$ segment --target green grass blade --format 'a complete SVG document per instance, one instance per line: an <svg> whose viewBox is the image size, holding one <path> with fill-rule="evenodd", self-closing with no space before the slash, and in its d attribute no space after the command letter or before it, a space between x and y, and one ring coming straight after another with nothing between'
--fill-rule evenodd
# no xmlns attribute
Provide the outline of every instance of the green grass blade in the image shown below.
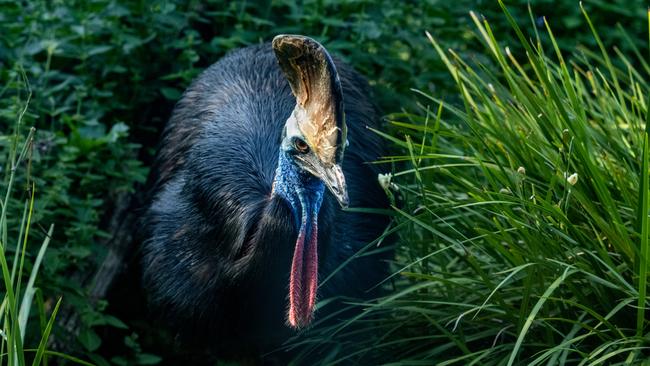
<svg viewBox="0 0 650 366"><path fill-rule="evenodd" d="M62 300L62 298L59 298L51 315L45 330L42 335L35 357L33 361L32 366L38 366L40 363L46 350L45 349L57 314Z"/></svg>
<svg viewBox="0 0 650 366"><path fill-rule="evenodd" d="M32 306L32 302L35 291L34 285L39 269L53 233L54 225L52 224L49 229L36 258L23 296L19 313L19 321L21 332L21 337L24 341L26 325Z"/></svg>
<svg viewBox="0 0 650 366"><path fill-rule="evenodd" d="M20 251L20 259L18 267L17 276L16 282L14 283L16 295L20 296L22 286L22 282L23 270L25 261L25 257L27 250L27 244L30 232L31 222L33 216L33 212L35 197L35 186L36 185L32 184L31 189L31 193L29 207L25 229L25 233L23 239L23 243L22 248ZM22 340L25 338L21 336ZM12 280L13 282L13 275Z"/></svg>
<svg viewBox="0 0 650 366"><path fill-rule="evenodd" d="M0 267L5 286L6 293L5 296L7 301L8 317L5 317L5 335L7 336L8 350L9 354L14 356L9 356L9 365L13 365L15 361L19 366L24 366L24 357L19 323L18 323L16 295L15 295L8 266L5 255L5 250L0 250Z"/></svg>
<svg viewBox="0 0 650 366"><path fill-rule="evenodd" d="M22 239L25 231L27 215L29 211L29 204L30 200L26 200L24 205L23 216L21 222L18 239L16 243L13 264L12 263L11 279L12 283L15 283L15 276L19 260L18 260L21 249L20 243L24 241Z"/></svg>
<svg viewBox="0 0 650 366"><path fill-rule="evenodd" d="M527 317L508 360L507 366L511 366L513 365L521 347L524 339L529 329L545 302L556 289L570 276L576 271L567 266L561 276L556 279L546 290L537 302Z"/></svg>
<svg viewBox="0 0 650 366"><path fill-rule="evenodd" d="M637 217L640 236L640 257L638 262L639 267L638 271L639 277L637 320L636 329L637 327L637 336L642 336L644 332L646 303L648 264L650 260L647 255L650 253L649 242L649 203L650 189L649 172L650 148L648 145L649 141L650 121L650 106L646 115L646 131L644 132L643 147L640 176L638 218Z"/></svg>

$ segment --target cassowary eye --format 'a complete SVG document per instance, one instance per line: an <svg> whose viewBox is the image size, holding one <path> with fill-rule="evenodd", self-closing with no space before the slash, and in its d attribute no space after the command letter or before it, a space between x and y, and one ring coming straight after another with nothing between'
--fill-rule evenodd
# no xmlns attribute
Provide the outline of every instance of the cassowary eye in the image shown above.
<svg viewBox="0 0 650 366"><path fill-rule="evenodd" d="M294 146L297 151L304 154L305 153L309 152L309 147L307 143L303 140L299 138L295 138L297 139L294 139Z"/></svg>

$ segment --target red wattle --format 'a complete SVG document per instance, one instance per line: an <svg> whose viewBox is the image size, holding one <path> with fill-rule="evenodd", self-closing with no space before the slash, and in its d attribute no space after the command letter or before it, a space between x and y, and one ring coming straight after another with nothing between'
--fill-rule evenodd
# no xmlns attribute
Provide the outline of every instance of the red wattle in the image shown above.
<svg viewBox="0 0 650 366"><path fill-rule="evenodd" d="M288 321L291 326L295 328L302 328L310 324L312 320L317 291L318 279L317 226L316 220L312 220L310 227L308 230L306 220L303 220L295 246L290 276L289 291L289 302Z"/></svg>

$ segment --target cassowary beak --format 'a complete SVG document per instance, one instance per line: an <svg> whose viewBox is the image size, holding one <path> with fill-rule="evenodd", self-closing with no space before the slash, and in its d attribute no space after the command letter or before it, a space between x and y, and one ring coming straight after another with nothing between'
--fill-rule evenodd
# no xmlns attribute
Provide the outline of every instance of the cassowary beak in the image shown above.
<svg viewBox="0 0 650 366"><path fill-rule="evenodd" d="M342 208L347 208L349 204L348 192L345 178L340 164L329 164L329 166L321 161L315 154L306 154L304 155L298 155L297 158L302 164L303 168L320 179L334 196Z"/></svg>
<svg viewBox="0 0 650 366"><path fill-rule="evenodd" d="M320 177L327 187L337 200L342 208L347 208L349 204L348 194L347 189L345 178L342 170L340 164L336 164L328 168L323 168Z"/></svg>

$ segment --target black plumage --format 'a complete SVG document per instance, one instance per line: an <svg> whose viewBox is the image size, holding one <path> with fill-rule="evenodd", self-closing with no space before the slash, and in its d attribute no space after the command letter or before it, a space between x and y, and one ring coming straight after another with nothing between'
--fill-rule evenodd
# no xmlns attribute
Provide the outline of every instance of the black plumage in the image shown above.
<svg viewBox="0 0 650 366"><path fill-rule="evenodd" d="M296 101L269 43L234 51L204 71L184 93L164 131L160 147L152 171L151 204L145 216L144 235L143 284L151 304L172 328L196 341L200 340L219 353L257 352L272 349L294 331L286 325L287 293L289 270L297 234L289 205L279 196L271 194L283 129ZM369 85L361 76L345 63L335 61L342 87L349 142L343 163L351 207L385 208L388 203L376 180L381 168L371 162L385 154L383 140L366 127L379 128L379 115L370 97ZM380 236L389 221L383 215L343 211L330 192L326 190L318 220L319 278L324 278L365 245ZM375 295L370 289L385 277L388 251L380 255L366 256L353 260L318 290L319 299L337 296L365 298Z"/></svg>

